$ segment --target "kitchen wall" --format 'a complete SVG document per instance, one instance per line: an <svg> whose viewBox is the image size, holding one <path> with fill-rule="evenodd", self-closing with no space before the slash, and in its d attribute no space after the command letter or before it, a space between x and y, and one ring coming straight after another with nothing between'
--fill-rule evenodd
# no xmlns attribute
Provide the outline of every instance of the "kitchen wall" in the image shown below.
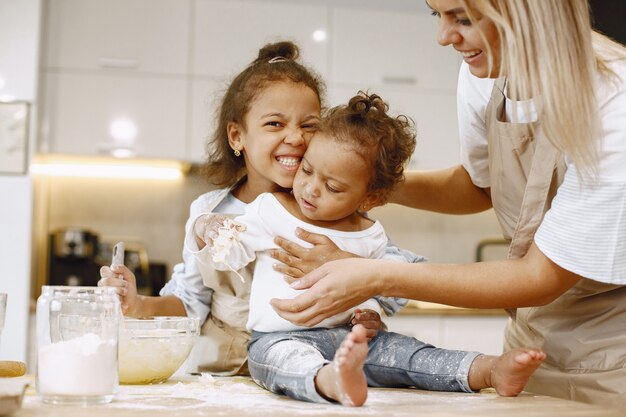
<svg viewBox="0 0 626 417"><path fill-rule="evenodd" d="M192 174L179 179L171 181L85 178L66 178L37 176L35 185L37 210L41 213L40 222L37 226L38 232L52 232L64 228L83 228L97 233L102 241L115 242L119 240L141 243L146 249L151 262L165 262L170 272L173 265L181 261L185 222L189 214L189 205L194 198L212 188L200 177ZM39 279L45 279L46 270L40 268L39 273L45 276Z"/></svg>

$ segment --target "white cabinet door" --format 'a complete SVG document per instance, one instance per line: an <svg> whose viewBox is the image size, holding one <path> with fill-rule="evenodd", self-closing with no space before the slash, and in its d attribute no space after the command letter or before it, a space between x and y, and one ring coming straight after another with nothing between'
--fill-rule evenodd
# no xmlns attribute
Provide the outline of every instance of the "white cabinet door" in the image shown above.
<svg viewBox="0 0 626 417"><path fill-rule="evenodd" d="M442 316L442 347L448 349L477 351L485 354L494 355L499 355L503 352L504 331L508 320L508 316Z"/></svg>
<svg viewBox="0 0 626 417"><path fill-rule="evenodd" d="M388 326L388 330L410 336L440 348L455 350L476 351L491 355L498 355L502 353L504 332L508 318L504 316L455 316L433 315L400 315L383 319Z"/></svg>
<svg viewBox="0 0 626 417"><path fill-rule="evenodd" d="M190 0L48 0L47 7L44 66L55 68L94 69L124 69L150 73L185 74L188 70L189 51L188 42L189 38Z"/></svg>
<svg viewBox="0 0 626 417"><path fill-rule="evenodd" d="M206 160L206 148L207 142L212 135L216 125L216 113L219 109L222 96L227 86L225 83L211 80L193 80L191 90L191 121L189 154L187 160L196 163L204 163Z"/></svg>
<svg viewBox="0 0 626 417"><path fill-rule="evenodd" d="M417 146L410 164L410 168L427 169L447 168L459 163L459 145L458 124L456 112L456 97L454 92L421 90L417 88L403 88L396 85L380 85L369 89L368 92L380 95L390 106L389 113L395 115L401 114L409 117L414 121L417 134ZM331 105L346 104L350 98L357 93L358 88L330 85L329 90L329 101Z"/></svg>
<svg viewBox="0 0 626 417"><path fill-rule="evenodd" d="M32 30L39 25L40 4L39 0L14 0L10 1L0 1L0 101L22 100L31 102L35 101L37 72L37 64L39 52L39 30Z"/></svg>
<svg viewBox="0 0 626 417"><path fill-rule="evenodd" d="M259 49L266 43L287 40L295 41L301 49L301 62L309 64L325 78L327 70L327 41L316 41L313 37L317 30L327 32L327 8L320 6L261 1L217 0L196 0L194 15L193 60L193 74L197 76L225 77L230 78L242 70L257 57Z"/></svg>
<svg viewBox="0 0 626 417"><path fill-rule="evenodd" d="M332 51L330 79L333 83L350 84L363 89L382 84L394 84L419 87L420 89L455 90L460 58L450 47L444 49L436 42L437 20L427 14L374 10L361 10L353 8L334 8L332 12Z"/></svg>
<svg viewBox="0 0 626 417"><path fill-rule="evenodd" d="M45 101L42 111L42 135L45 152L92 155L109 155L114 149L128 149L136 156L175 159L184 159L187 152L186 129L187 102L186 97L186 80L168 79L157 79L142 77L102 76L48 72L45 78Z"/></svg>
<svg viewBox="0 0 626 417"><path fill-rule="evenodd" d="M442 322L440 316L423 316L401 315L397 315L392 317L382 317L388 328L388 331L398 333L415 338L426 343L431 344L438 347L442 347Z"/></svg>

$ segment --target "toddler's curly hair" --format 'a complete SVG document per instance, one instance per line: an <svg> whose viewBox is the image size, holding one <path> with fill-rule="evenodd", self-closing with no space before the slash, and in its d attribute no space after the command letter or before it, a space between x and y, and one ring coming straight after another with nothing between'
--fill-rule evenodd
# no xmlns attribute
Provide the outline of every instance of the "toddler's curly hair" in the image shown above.
<svg viewBox="0 0 626 417"><path fill-rule="evenodd" d="M389 195L404 178L404 168L410 159L416 147L416 135L413 122L409 117L402 115L394 116L387 114L389 107L380 96L359 91L355 96L350 99L348 104L334 107L328 110L321 122L318 132L325 134L341 143L351 145L355 152L362 157L364 161L371 163L372 176L368 185L368 190L378 192L382 203L386 202Z"/></svg>

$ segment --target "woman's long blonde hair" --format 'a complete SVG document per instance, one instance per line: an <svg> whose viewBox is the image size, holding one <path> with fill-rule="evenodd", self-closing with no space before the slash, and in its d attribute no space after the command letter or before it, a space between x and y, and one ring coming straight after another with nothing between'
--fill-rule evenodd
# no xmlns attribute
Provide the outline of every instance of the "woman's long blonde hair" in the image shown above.
<svg viewBox="0 0 626 417"><path fill-rule="evenodd" d="M613 77L615 82L620 81L609 67L611 60L626 59L626 48L592 30L587 0L462 0L472 20L478 15L485 16L493 21L500 35L500 75L507 76L508 92L510 99L540 98L539 118L542 131L555 147L573 161L582 177L593 178L598 174L598 144L596 139L603 136L596 93L599 77Z"/></svg>

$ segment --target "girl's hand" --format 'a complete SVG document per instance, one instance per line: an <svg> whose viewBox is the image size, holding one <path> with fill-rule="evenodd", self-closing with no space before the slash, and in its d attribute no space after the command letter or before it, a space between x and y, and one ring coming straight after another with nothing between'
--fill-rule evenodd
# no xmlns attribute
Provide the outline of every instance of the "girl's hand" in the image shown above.
<svg viewBox="0 0 626 417"><path fill-rule="evenodd" d="M197 245L199 250L207 246L212 246L213 240L217 237L219 228L223 226L224 222L227 218L224 216L217 214L206 214L197 218L193 227Z"/></svg>
<svg viewBox="0 0 626 417"><path fill-rule="evenodd" d="M103 286L115 287L117 293L120 297L122 310L123 314L132 317L139 317L141 308L141 300L137 292L136 279L133 273L124 265L115 264L110 267L104 265L100 270L101 279L97 283L98 287L105 287Z"/></svg>
<svg viewBox="0 0 626 417"><path fill-rule="evenodd" d="M271 304L278 314L285 319L297 325L310 327L319 323L329 317L346 311L377 295L380 291L376 288L377 266L388 267L388 262L377 260L353 258L329 262L293 283L292 287L296 289L309 289L292 299L272 299Z"/></svg>
<svg viewBox="0 0 626 417"><path fill-rule="evenodd" d="M353 326L360 324L364 326L366 330L366 335L368 343L376 336L378 332L382 327L382 321L380 315L375 311L367 309L362 310L360 309L355 309L353 317L350 324Z"/></svg>
<svg viewBox="0 0 626 417"><path fill-rule="evenodd" d="M299 238L314 245L312 248L305 248L293 242L281 237L276 237L274 241L282 250L274 250L270 252L270 256L281 262L274 265L274 269L283 274L286 281L291 283L319 267L329 261L354 257L356 255L343 251L337 247L331 239L324 235L314 233L297 228L296 233Z"/></svg>

